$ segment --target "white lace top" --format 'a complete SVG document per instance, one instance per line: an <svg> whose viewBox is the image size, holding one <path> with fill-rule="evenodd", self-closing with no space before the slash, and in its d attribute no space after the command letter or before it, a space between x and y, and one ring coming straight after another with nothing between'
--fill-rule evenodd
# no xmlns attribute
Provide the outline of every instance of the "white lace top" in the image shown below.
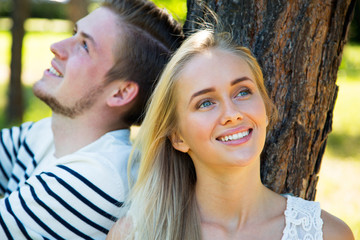
<svg viewBox="0 0 360 240"><path fill-rule="evenodd" d="M322 229L323 222L321 218L321 211L320 204L317 202L307 201L301 198L295 197L288 195L284 195L287 199L287 206L285 212L285 221L286 225L283 232L283 236L281 240L323 240L323 236Z"/></svg>

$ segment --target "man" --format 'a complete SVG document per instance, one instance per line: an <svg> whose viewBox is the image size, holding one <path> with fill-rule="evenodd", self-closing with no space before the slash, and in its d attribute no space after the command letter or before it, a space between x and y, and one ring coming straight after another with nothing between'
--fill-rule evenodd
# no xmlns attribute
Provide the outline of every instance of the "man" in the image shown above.
<svg viewBox="0 0 360 240"><path fill-rule="evenodd" d="M49 105L53 111L52 117L35 123L25 123L19 127L2 130L0 136L0 189L4 197L0 202L0 239L103 239L119 215L122 203L128 191L127 172L127 161L131 147L129 139L129 125L141 123L144 107L157 77L161 71L173 49L179 45L182 38L180 27L169 15L151 3L143 0L108 0L99 8L81 20L76 24L73 36L50 46L54 56L49 69L44 72L43 78L36 83L33 88L35 95Z"/></svg>

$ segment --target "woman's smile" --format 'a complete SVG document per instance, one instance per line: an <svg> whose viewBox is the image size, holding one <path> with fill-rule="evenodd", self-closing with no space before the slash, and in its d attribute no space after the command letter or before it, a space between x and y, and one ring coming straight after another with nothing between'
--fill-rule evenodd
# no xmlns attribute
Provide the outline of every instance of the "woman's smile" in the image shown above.
<svg viewBox="0 0 360 240"><path fill-rule="evenodd" d="M231 134L229 134L215 138L219 141L228 145L237 145L242 144L250 140L252 132L252 128L249 128L249 129L238 132Z"/></svg>

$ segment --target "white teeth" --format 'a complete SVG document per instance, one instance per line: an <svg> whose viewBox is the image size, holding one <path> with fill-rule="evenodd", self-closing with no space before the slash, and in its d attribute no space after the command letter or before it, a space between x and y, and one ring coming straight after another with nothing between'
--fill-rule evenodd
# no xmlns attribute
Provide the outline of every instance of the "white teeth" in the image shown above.
<svg viewBox="0 0 360 240"><path fill-rule="evenodd" d="M53 74L59 77L63 77L64 76L55 69L56 68L50 67L48 71Z"/></svg>
<svg viewBox="0 0 360 240"><path fill-rule="evenodd" d="M235 134L223 137L220 140L224 142L225 142L233 140L237 140L243 138L248 135L249 135L249 130Z"/></svg>

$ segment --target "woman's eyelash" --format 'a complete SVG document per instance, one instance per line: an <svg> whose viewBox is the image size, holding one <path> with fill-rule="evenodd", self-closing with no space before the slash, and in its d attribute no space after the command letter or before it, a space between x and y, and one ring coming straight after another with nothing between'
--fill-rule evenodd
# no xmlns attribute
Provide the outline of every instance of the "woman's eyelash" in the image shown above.
<svg viewBox="0 0 360 240"><path fill-rule="evenodd" d="M205 99L205 100L200 101L196 106L197 109L201 109L209 107L213 105L214 103L213 101ZM249 88L244 88L240 90L236 95L236 97L245 97L253 93L252 92Z"/></svg>
<svg viewBox="0 0 360 240"><path fill-rule="evenodd" d="M209 100L203 100L205 101L201 101L198 105L197 108L200 109L208 107L212 105L214 105L212 104L214 103Z"/></svg>
<svg viewBox="0 0 360 240"><path fill-rule="evenodd" d="M241 91L235 96L246 96L252 93L250 89L246 88L246 89L239 90Z"/></svg>

